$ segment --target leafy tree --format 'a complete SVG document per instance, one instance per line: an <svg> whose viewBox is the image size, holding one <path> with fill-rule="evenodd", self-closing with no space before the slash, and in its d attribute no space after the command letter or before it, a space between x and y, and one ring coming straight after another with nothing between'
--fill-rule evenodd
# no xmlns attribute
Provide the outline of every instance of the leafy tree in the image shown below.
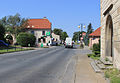
<svg viewBox="0 0 120 83"><path fill-rule="evenodd" d="M4 36L5 34L5 29L3 25L1 23L0 25L0 40L5 40Z"/></svg>
<svg viewBox="0 0 120 83"><path fill-rule="evenodd" d="M60 39L65 41L66 37L68 37L68 36L67 32L63 32L63 30L61 29L55 28L53 31L55 34L60 36Z"/></svg>
<svg viewBox="0 0 120 83"><path fill-rule="evenodd" d="M61 29L56 28L53 30L53 34L54 32L55 34L60 36L60 40L61 38L61 37L63 30Z"/></svg>
<svg viewBox="0 0 120 83"><path fill-rule="evenodd" d="M90 35L93 31L92 24L90 23L87 28L87 32L86 35L83 40L85 43L85 45L88 45L89 43L89 33Z"/></svg>
<svg viewBox="0 0 120 83"><path fill-rule="evenodd" d="M81 34L85 31L80 32L79 30L78 32L74 32L73 35L73 40L76 41L81 39L80 38L83 36L79 34ZM79 39L78 39L78 38L79 38Z"/></svg>
<svg viewBox="0 0 120 83"><path fill-rule="evenodd" d="M61 37L61 39L65 41L65 40L68 36L67 32L62 32Z"/></svg>
<svg viewBox="0 0 120 83"><path fill-rule="evenodd" d="M20 14L17 13L16 15L12 16L13 15L3 17L0 21L0 25L1 24L5 27L6 31L6 32L10 32L10 33L15 35L16 37L20 32L24 32L27 25L27 19L23 18L21 18Z"/></svg>
<svg viewBox="0 0 120 83"><path fill-rule="evenodd" d="M17 43L21 45L22 46L30 46L28 45L33 46L35 45L36 37L32 34L23 32L21 33L17 36Z"/></svg>

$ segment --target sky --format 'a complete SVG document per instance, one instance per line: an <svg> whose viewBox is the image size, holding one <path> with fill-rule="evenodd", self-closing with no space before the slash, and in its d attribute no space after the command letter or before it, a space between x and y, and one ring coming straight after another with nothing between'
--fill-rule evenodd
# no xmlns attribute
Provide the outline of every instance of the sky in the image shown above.
<svg viewBox="0 0 120 83"><path fill-rule="evenodd" d="M79 31L81 30L78 27L78 25L83 24L87 26L88 26L89 23L92 23L92 26L94 30L100 27L100 0L1 0L0 3L1 3L0 8L0 18L5 17L3 16L14 15L17 13L18 13L24 18L40 18L47 17L50 21L52 24L52 29L57 28L63 29L62 30L67 32L70 37L72 37L74 32ZM86 31L86 29L83 30Z"/></svg>

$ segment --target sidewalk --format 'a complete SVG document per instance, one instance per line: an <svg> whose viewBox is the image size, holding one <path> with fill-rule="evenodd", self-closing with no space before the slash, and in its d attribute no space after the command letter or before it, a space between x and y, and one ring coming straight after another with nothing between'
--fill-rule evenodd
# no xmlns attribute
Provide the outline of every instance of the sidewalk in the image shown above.
<svg viewBox="0 0 120 83"><path fill-rule="evenodd" d="M91 60L90 62L90 58L89 60L88 57L85 55L78 55L78 59L76 65L76 74L75 83L108 83L106 81L101 74L97 73L95 73L90 64Z"/></svg>

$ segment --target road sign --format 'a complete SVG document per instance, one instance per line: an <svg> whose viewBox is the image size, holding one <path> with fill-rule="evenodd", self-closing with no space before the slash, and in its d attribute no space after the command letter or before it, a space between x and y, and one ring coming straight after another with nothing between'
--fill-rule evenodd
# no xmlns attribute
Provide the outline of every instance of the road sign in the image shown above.
<svg viewBox="0 0 120 83"><path fill-rule="evenodd" d="M46 32L46 36L50 36L50 32Z"/></svg>

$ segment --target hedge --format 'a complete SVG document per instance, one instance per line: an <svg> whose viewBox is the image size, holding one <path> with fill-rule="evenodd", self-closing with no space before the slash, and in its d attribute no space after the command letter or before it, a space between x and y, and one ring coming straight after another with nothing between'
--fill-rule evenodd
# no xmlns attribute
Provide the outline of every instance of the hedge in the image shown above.
<svg viewBox="0 0 120 83"><path fill-rule="evenodd" d="M22 46L28 47L29 46L34 46L35 45L36 37L32 34L24 32L20 33L17 37L17 43L21 45Z"/></svg>

